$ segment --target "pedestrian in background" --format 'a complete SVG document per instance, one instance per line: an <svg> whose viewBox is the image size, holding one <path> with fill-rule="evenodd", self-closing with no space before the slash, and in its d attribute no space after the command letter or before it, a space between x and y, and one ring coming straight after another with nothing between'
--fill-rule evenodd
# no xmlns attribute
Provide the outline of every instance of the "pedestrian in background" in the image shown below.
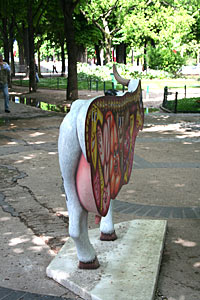
<svg viewBox="0 0 200 300"><path fill-rule="evenodd" d="M56 68L56 63L54 59L53 66L53 74L55 70L56 73L58 73L57 69Z"/></svg>
<svg viewBox="0 0 200 300"><path fill-rule="evenodd" d="M40 82L39 81L38 71L38 67L35 60L35 69L36 83Z"/></svg>
<svg viewBox="0 0 200 300"><path fill-rule="evenodd" d="M3 61L3 56L1 52L0 55L0 90L3 92L4 98L5 111L6 113L10 113L9 106L9 100L8 83L8 76L10 72L10 67L7 63Z"/></svg>

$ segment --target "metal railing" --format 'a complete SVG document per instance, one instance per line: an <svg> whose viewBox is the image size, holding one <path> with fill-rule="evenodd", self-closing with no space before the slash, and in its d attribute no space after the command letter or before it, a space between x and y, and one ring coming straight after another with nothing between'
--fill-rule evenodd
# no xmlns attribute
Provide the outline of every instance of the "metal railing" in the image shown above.
<svg viewBox="0 0 200 300"><path fill-rule="evenodd" d="M113 89L112 90L116 89L116 85L115 84L112 80L108 81L103 81L89 77L86 77L82 78L78 78L78 85L79 89L83 89L92 91L93 90L97 92L103 90L104 92L109 89ZM37 87L40 88L45 87L49 89L66 89L67 87L67 78L63 77L58 77L48 76L50 77L45 77L45 80L42 79L44 78L40 78L40 80L37 84ZM20 86L28 86L28 78L22 75L20 75L12 79L12 83L13 83ZM125 89L123 85L117 85L119 91L120 90L124 92Z"/></svg>
<svg viewBox="0 0 200 300"><path fill-rule="evenodd" d="M178 98L179 96L179 100L184 99L190 98L194 98L199 97L200 93L199 90L200 86L187 86L185 85L181 87L171 87L165 86L164 91L164 93L162 107L167 110L172 112L177 113L178 109ZM169 103L169 101L170 103L172 105L168 105ZM170 106L170 110L169 107L169 106Z"/></svg>

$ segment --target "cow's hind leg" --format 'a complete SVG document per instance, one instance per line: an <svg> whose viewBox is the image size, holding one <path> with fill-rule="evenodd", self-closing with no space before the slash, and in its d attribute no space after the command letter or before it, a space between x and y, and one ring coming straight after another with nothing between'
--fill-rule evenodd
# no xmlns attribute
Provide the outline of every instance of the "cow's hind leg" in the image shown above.
<svg viewBox="0 0 200 300"><path fill-rule="evenodd" d="M86 210L81 206L77 193L75 180L77 168L81 154L81 150L77 136L76 131L76 126L73 121L73 116L71 112L64 120L61 126L58 145L59 155L59 159L62 176L64 181L64 185L67 201L67 205L69 216L69 234L74 241L77 250L77 254L79 261L79 267L82 268L93 269L99 266L95 251L89 240L88 231L88 214Z"/></svg>
<svg viewBox="0 0 200 300"><path fill-rule="evenodd" d="M69 236L73 239L77 250L77 254L79 261L79 268L91 269L95 269L99 267L99 264L96 255L95 251L89 240L88 231L88 213L80 204L75 185L75 181L71 177L71 181L68 176L67 183L64 178L64 183L67 200L67 205L69 217Z"/></svg>
<svg viewBox="0 0 200 300"><path fill-rule="evenodd" d="M113 218L113 200L110 201L110 206L108 212L106 216L101 218L100 229L101 233L100 238L100 240L105 241L113 241L117 239L117 236L114 229Z"/></svg>

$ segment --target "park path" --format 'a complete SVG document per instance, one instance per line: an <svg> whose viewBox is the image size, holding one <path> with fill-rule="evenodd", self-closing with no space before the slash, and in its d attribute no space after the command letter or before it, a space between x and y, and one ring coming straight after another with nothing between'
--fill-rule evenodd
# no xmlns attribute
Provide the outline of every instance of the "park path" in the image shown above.
<svg viewBox="0 0 200 300"><path fill-rule="evenodd" d="M50 300L50 295L77 300L77 296L47 278L45 272L46 268L68 237L67 229L68 223L67 213L61 178L58 164L57 149L58 129L65 114L45 111L33 107L11 102L11 113L5 115L3 108L3 99L0 98L0 224L1 237L0 247L1 251L0 266L0 300L6 288L27 293L27 299L34 299L34 295L28 293L34 293L46 295L45 299ZM199 234L200 228L199 184L200 170L200 115L169 114L162 112L146 114L144 129L139 135L136 143L134 167L129 184L123 187L115 202L114 215L115 223L141 218L164 219L168 220L168 227L164 251L158 283L158 294L155 300L159 300L164 296L171 300L189 299L194 300L200 299L199 279L200 271L200 238ZM89 215L89 228L96 228L93 215ZM45 93L39 90L39 94L45 99L50 99L49 93Z"/></svg>

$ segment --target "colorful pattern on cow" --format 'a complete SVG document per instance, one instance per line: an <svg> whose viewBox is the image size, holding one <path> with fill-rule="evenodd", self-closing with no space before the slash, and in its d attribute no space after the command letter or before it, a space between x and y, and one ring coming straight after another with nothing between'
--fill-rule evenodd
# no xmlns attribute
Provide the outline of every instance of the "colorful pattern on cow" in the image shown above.
<svg viewBox="0 0 200 300"><path fill-rule="evenodd" d="M110 199L115 199L120 190L123 185L128 183L131 174L133 162L135 142L136 137L140 129L142 129L144 120L144 113L141 98L141 85L140 83L137 89L134 93L127 93L122 96L106 96L97 98L91 103L87 113L85 133L86 145L86 150L87 160L90 164L91 172L91 177L93 192L98 212L101 216L105 216L108 210L110 202Z"/></svg>

